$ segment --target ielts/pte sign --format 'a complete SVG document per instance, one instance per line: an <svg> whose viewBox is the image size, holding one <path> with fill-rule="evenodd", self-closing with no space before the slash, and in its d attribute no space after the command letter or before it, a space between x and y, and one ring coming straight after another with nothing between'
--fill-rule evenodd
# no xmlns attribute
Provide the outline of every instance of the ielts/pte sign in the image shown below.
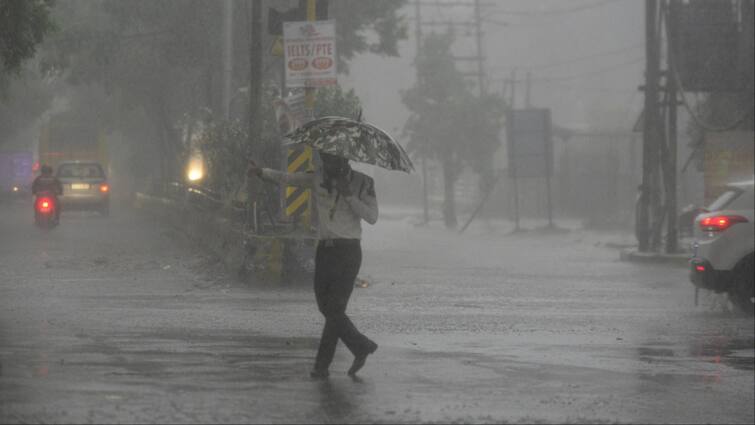
<svg viewBox="0 0 755 425"><path fill-rule="evenodd" d="M283 31L284 55L286 85L291 88L300 87L319 87L337 84L336 49L335 21L306 21L304 22L283 22Z"/></svg>

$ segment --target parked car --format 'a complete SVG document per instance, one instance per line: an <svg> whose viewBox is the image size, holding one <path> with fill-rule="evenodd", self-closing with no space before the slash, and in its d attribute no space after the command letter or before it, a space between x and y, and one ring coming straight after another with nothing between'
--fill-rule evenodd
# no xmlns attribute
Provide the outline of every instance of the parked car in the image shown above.
<svg viewBox="0 0 755 425"><path fill-rule="evenodd" d="M693 254L690 262L692 283L697 287L714 291L718 293L727 293L733 304L743 311L751 315L755 314L755 279L754 275L755 245L755 180L728 184L726 189L711 205L706 208L707 212L696 216L694 230Z"/></svg>
<svg viewBox="0 0 755 425"><path fill-rule="evenodd" d="M63 185L63 194L60 198L62 211L75 210L95 210L106 216L110 213L110 188L105 174L100 164L95 162L63 162L58 167L56 175Z"/></svg>

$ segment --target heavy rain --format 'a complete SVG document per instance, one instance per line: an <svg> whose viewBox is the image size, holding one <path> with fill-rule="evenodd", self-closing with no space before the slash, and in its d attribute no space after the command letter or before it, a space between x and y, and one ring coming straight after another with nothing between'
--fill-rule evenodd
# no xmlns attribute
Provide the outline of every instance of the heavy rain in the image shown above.
<svg viewBox="0 0 755 425"><path fill-rule="evenodd" d="M0 0L0 423L751 423L755 422L754 161L754 0Z"/></svg>

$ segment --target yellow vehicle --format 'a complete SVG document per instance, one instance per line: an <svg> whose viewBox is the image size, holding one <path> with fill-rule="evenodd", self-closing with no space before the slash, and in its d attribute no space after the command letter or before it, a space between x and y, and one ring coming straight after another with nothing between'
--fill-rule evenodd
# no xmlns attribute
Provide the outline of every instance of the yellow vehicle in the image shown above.
<svg viewBox="0 0 755 425"><path fill-rule="evenodd" d="M42 127L38 147L38 164L52 166L54 172L63 185L63 194L60 198L63 211L78 209L95 210L104 215L109 215L110 186L107 179L109 172L108 146L104 131L96 122L88 122L69 111L51 117Z"/></svg>
<svg viewBox="0 0 755 425"><path fill-rule="evenodd" d="M104 131L100 126L90 123L83 123L77 119L73 119L64 113L52 117L42 126L39 139L37 160L39 164L52 166L55 171L61 163L74 161L99 163L105 173L109 172L108 146Z"/></svg>

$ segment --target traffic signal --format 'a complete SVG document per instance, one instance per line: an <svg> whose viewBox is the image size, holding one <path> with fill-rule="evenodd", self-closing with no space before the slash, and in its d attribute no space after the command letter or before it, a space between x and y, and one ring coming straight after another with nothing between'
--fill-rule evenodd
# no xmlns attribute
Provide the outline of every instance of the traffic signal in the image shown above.
<svg viewBox="0 0 755 425"><path fill-rule="evenodd" d="M299 0L298 6L283 12L279 11L274 8L269 8L268 17L268 33L271 35L282 35L283 22L307 21L307 0ZM316 20L324 20L328 19L328 0L315 0Z"/></svg>

